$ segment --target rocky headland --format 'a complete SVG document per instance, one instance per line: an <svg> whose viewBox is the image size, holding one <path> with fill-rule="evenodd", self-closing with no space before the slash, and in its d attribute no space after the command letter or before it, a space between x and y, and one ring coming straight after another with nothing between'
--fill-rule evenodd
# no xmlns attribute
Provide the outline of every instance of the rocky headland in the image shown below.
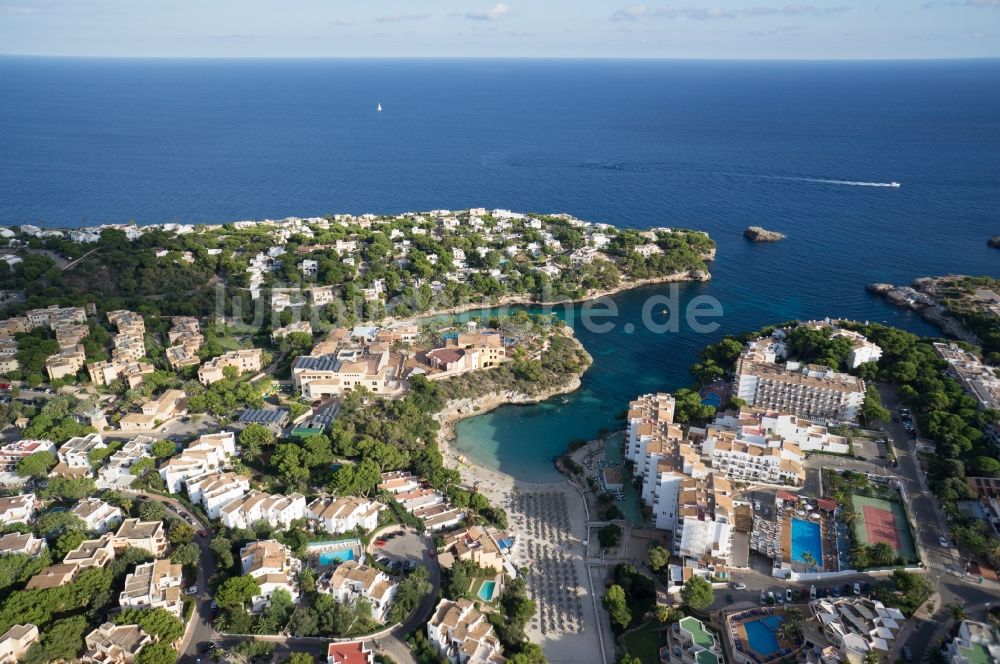
<svg viewBox="0 0 1000 664"><path fill-rule="evenodd" d="M743 234L745 238L754 242L773 242L782 240L786 237L783 233L769 230L759 226L750 226L744 230Z"/></svg>

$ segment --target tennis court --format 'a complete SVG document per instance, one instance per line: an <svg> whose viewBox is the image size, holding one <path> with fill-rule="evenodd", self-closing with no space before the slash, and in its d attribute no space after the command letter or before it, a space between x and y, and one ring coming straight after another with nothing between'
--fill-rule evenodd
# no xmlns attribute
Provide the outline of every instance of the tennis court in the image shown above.
<svg viewBox="0 0 1000 664"><path fill-rule="evenodd" d="M893 547L902 558L912 561L917 560L912 534L903 509L899 503L877 498L856 495L851 497L856 516L855 530L860 542L867 545L886 543Z"/></svg>

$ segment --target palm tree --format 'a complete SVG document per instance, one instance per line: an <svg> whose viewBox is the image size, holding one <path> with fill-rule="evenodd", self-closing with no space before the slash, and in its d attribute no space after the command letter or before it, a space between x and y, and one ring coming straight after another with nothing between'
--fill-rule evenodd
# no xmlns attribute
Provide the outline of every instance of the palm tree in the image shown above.
<svg viewBox="0 0 1000 664"><path fill-rule="evenodd" d="M800 609L793 607L785 611L783 617L783 621L778 630L782 639L789 641L795 641L801 636L803 617Z"/></svg>
<svg viewBox="0 0 1000 664"><path fill-rule="evenodd" d="M962 603L956 601L948 604L944 607L951 616L957 622L961 622L967 618L967 614Z"/></svg>
<svg viewBox="0 0 1000 664"><path fill-rule="evenodd" d="M811 552L805 552L802 557L802 562L806 565L807 569L814 569L818 566L818 562Z"/></svg>
<svg viewBox="0 0 1000 664"><path fill-rule="evenodd" d="M880 664L881 659L878 653L874 650L868 650L865 654L863 660L863 664Z"/></svg>

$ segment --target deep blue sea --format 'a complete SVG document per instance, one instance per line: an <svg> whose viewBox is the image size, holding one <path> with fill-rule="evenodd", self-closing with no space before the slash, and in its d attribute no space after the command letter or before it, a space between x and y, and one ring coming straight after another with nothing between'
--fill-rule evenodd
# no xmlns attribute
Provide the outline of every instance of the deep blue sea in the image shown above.
<svg viewBox="0 0 1000 664"><path fill-rule="evenodd" d="M626 61L178 61L0 58L0 224L82 225L109 222L210 222L342 212L380 212L480 206L569 213L622 226L685 226L707 230L720 245L711 283L684 286L682 299L708 293L724 306L721 328L713 334L624 332L624 321L637 320L645 298L666 288L643 289L615 297L622 314L615 332L599 335L577 330L596 360L577 394L535 407L505 408L459 425L460 446L472 458L526 479L552 479L551 460L572 438L591 436L642 391L677 388L690 382L686 371L700 347L722 335L794 317L842 316L888 322L928 335L936 330L864 293L866 282L908 282L917 276L955 272L1000 276L1000 251L986 247L986 238L1000 233L1000 61L817 63ZM782 231L787 241L756 246L740 236L751 223ZM852 184L896 182L900 189Z"/></svg>

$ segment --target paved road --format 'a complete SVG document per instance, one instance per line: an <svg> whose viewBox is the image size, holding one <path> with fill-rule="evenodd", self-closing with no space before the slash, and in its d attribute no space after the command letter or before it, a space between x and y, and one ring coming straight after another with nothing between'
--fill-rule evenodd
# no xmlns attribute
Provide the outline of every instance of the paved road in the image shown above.
<svg viewBox="0 0 1000 664"><path fill-rule="evenodd" d="M205 523L175 499L154 493L143 493L132 491L123 491L126 495L137 496L142 495L148 499L161 503L169 510L186 521L200 524L200 529L205 530L208 536L204 537L196 534L195 543L200 547L200 553L196 584L199 591L196 597L195 614L182 642L180 649L179 662L198 662L198 645L212 641L215 632L211 625L211 598L208 592L207 582L215 575L217 566L215 556L209 547L211 532L210 524Z"/></svg>

